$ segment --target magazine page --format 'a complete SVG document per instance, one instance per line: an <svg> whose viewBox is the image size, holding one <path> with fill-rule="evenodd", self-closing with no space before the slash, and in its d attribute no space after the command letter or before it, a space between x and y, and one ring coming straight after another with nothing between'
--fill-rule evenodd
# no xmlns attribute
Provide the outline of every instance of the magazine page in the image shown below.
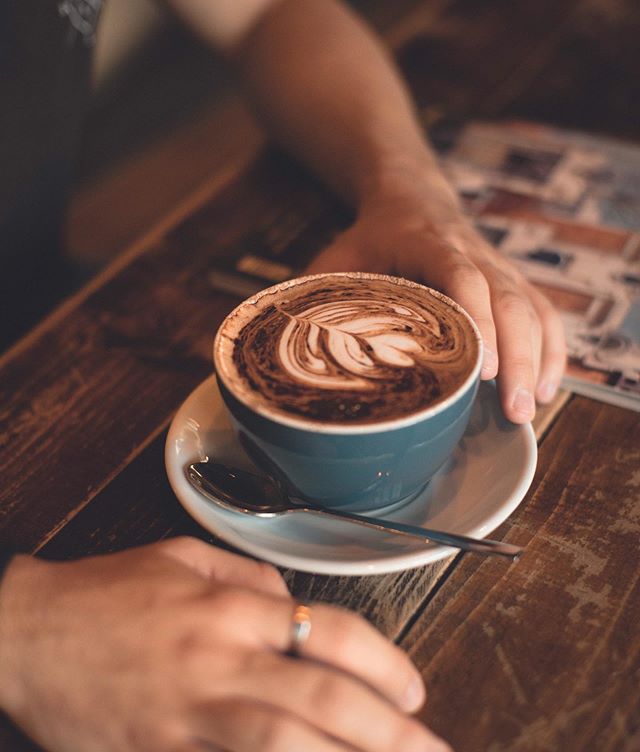
<svg viewBox="0 0 640 752"><path fill-rule="evenodd" d="M640 147L524 123L496 124L471 123L452 134L442 136L443 166L483 234L556 304L565 324L569 357L565 389L640 411Z"/></svg>

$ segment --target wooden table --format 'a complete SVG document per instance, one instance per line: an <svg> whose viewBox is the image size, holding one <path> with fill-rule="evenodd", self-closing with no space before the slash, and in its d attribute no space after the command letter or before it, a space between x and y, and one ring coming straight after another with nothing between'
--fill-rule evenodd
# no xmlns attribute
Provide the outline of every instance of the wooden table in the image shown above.
<svg viewBox="0 0 640 752"><path fill-rule="evenodd" d="M254 126L247 126L246 148L235 147L218 160L185 200L168 199L154 228L0 360L1 464L0 541L56 559L112 551L184 533L212 539L184 513L169 487L163 467L163 447L170 418L189 393L211 372L210 349L213 331L239 298L212 290L206 278L217 257L239 254L258 246L320 248L349 218L331 197L279 153L264 148ZM537 473L523 504L494 535L527 547L527 555L515 565L464 554L417 570L375 577L347 578L284 573L295 596L308 600L325 600L358 610L407 650L422 670L431 696L420 717L460 751L640 750L640 427L639 414L564 394L536 420L540 451ZM422 107L428 99L454 110L503 115L515 110L530 116L550 104L542 94L551 69L569 71L574 63L563 45L571 35L570 19L587 3L542 1L520 18L505 0L480 13L473 2L360 3L396 48ZM34 748L5 720L0 723L0 750L20 751ZM106 194L127 177L140 180L140 164L103 182ZM430 55L447 68L439 77L426 74ZM89 217L99 190L78 201ZM492 44L507 18L510 24L502 48ZM623 134L629 123L612 117L610 131ZM576 82L556 88L558 102ZM233 117L235 103L221 117ZM496 78L496 67L509 73Z"/></svg>

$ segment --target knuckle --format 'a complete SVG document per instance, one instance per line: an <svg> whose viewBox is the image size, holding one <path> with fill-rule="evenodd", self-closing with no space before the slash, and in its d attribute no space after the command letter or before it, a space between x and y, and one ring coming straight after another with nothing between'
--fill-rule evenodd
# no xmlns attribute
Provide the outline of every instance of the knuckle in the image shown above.
<svg viewBox="0 0 640 752"><path fill-rule="evenodd" d="M251 610L251 594L247 591L231 586L219 588L211 598L211 603L216 619L224 624L236 625L246 619Z"/></svg>
<svg viewBox="0 0 640 752"><path fill-rule="evenodd" d="M361 641L364 624L364 620L360 617L354 614L337 611L334 618L333 626L333 630L331 638L332 644L332 650L337 657L341 659L347 658L353 653L354 649Z"/></svg>
<svg viewBox="0 0 640 752"><path fill-rule="evenodd" d="M459 258L452 261L450 269L451 278L457 287L464 287L482 292L488 291L488 285L484 275L472 262Z"/></svg>
<svg viewBox="0 0 640 752"><path fill-rule="evenodd" d="M520 280L519 273L513 266L501 258L497 258L484 263L482 267L487 276L491 278L494 285L499 285L505 288L518 285Z"/></svg>
<svg viewBox="0 0 640 752"><path fill-rule="evenodd" d="M501 288L496 295L496 303L500 310L506 315L512 316L529 317L530 313L530 308L520 293L511 288Z"/></svg>
<svg viewBox="0 0 640 752"><path fill-rule="evenodd" d="M181 556L195 555L200 552L203 548L209 549L208 544L197 538L185 535L182 535L162 541L158 544L165 553L169 553L173 555Z"/></svg>
<svg viewBox="0 0 640 752"><path fill-rule="evenodd" d="M160 657L167 666L171 668L176 685L188 692L196 686L192 683L201 675L204 666L219 674L225 674L235 669L245 658L245 652L242 646L224 639L223 635L228 635L230 631L229 625L210 618L201 610L190 610L190 623L184 622L174 630Z"/></svg>
<svg viewBox="0 0 640 752"><path fill-rule="evenodd" d="M256 562L258 580L263 583L273 585L277 587L286 589L286 585L282 576L276 567L266 562Z"/></svg>
<svg viewBox="0 0 640 752"><path fill-rule="evenodd" d="M176 551L181 550L187 550L191 548L193 543L197 541L195 538L185 535L181 535L161 541L158 546L166 550Z"/></svg>

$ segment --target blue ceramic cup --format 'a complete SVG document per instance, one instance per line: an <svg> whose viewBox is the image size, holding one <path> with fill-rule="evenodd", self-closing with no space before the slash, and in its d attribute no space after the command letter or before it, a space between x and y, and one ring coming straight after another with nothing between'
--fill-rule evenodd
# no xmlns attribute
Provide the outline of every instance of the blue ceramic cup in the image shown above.
<svg viewBox="0 0 640 752"><path fill-rule="evenodd" d="M276 294L281 289L312 278L306 277L280 284L259 293L241 304L221 325L214 343L214 361L220 391L240 440L247 453L264 471L278 480L290 495L325 506L353 511L375 511L410 499L420 492L451 454L465 431L478 387L482 357L482 345L478 329L462 308L442 294L408 281L379 275L358 273L358 279L389 279L399 286L406 285L444 301L451 316L465 318L469 324L475 356L467 373L452 393L442 400L410 414L363 424L325 423L283 414L247 398L246 390L238 387L238 375L232 366L234 339L238 331L233 320L244 321L263 296ZM316 278L342 275L315 275Z"/></svg>

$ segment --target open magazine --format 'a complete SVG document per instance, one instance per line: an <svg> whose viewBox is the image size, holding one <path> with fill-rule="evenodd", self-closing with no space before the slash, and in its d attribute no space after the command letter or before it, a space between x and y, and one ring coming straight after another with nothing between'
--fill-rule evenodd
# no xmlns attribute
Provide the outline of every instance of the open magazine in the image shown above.
<svg viewBox="0 0 640 752"><path fill-rule="evenodd" d="M640 411L640 147L524 123L491 125L473 122L453 133L442 132L439 139L444 167L483 234L556 304L564 320L569 354L569 368L563 385L572 391Z"/></svg>
<svg viewBox="0 0 640 752"><path fill-rule="evenodd" d="M459 192L467 210L483 234L553 301L564 319L569 353L569 367L563 386L568 389L610 403L640 411L640 146L526 123L491 124L474 122L461 126L439 126L432 135L444 169ZM261 242L259 252L249 252L211 273L211 284L246 296L263 286L293 275L304 258L293 261L292 249L268 250Z"/></svg>

